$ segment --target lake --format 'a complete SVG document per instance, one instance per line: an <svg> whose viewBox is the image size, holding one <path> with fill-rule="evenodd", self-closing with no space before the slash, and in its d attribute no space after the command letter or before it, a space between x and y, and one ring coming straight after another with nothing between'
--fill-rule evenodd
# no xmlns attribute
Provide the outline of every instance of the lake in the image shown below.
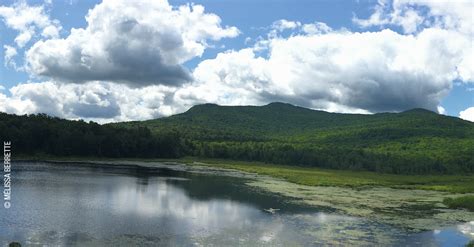
<svg viewBox="0 0 474 247"><path fill-rule="evenodd" d="M328 209L312 208L289 202L286 198L255 189L244 184L248 179L199 173L193 173L165 168L147 168L136 166L119 166L65 163L27 162L13 162L11 209L0 208L0 244L5 245L12 241L17 241L27 246L44 245L69 246L73 245L104 246L153 246L160 245L183 246L317 246L322 245L381 246L464 246L473 236L474 222L431 231L413 232L361 218L340 215ZM274 214L265 212L269 208L280 209Z"/></svg>

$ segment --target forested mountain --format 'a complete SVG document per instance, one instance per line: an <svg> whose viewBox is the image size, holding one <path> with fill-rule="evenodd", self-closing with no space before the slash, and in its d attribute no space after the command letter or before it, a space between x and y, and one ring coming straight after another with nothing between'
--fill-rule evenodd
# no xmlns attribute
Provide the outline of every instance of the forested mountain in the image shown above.
<svg viewBox="0 0 474 247"><path fill-rule="evenodd" d="M117 123L112 126L131 127L148 127L155 133L166 131L175 131L192 144L187 151L195 156L249 160L255 160L273 163L312 166L343 169L356 169L395 173L423 173L474 172L474 123L462 120L458 118L441 115L424 109L415 109L399 113L382 113L370 115L356 114L343 114L312 110L283 103L272 103L265 106L220 106L212 104L196 105L184 113L165 118L139 122Z"/></svg>
<svg viewBox="0 0 474 247"><path fill-rule="evenodd" d="M393 173L455 173L474 172L474 124L454 117L443 116L427 110L417 109L399 113L383 113L370 115L329 113L322 111L317 111L282 103L272 103L265 106L222 106L207 104L194 106L186 112L169 117L146 121L117 123L104 125L79 121L64 120L43 115L18 116L0 113L0 139L13 141L16 153L25 155L44 154L63 156L127 157L162 158L188 156L259 161L282 164L324 167L328 168L364 170Z"/></svg>

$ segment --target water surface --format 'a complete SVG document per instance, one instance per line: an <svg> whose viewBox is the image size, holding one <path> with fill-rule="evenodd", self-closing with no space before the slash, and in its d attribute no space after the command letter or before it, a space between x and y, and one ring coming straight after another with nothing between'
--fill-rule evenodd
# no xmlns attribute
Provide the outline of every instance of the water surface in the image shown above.
<svg viewBox="0 0 474 247"><path fill-rule="evenodd" d="M470 223L439 230L416 233L364 219L339 215L326 210L305 207L290 203L284 198L253 189L245 185L245 180L240 178L191 173L169 169L147 168L132 166L104 166L81 164L65 164L37 162L14 162L12 188L12 208L0 210L0 244L5 245L12 241L18 241L28 246L57 245L69 246L73 245L122 246L138 245L219 246L293 246L346 245L374 246L378 245L409 246L462 246L473 237L474 225ZM275 214L270 214L262 210L269 207L281 209Z"/></svg>

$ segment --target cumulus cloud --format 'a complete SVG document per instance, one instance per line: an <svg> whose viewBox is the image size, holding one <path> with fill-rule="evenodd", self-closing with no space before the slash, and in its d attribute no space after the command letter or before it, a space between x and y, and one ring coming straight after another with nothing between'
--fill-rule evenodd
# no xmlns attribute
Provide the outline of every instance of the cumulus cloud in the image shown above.
<svg viewBox="0 0 474 247"><path fill-rule="evenodd" d="M150 119L181 112L196 104L209 102L226 105L261 105L276 101L282 101L306 107L336 112L367 113L390 111L401 111L417 107L425 108L445 114L440 102L452 88L454 81L473 83L472 35L464 22L473 24L461 11L424 4L430 16L422 15L416 4L400 5L404 1L382 6L366 21L366 25L401 25L407 33L403 34L387 29L370 32L353 32L345 29L334 30L323 22L303 23L286 20L277 21L272 25L266 38L258 37L253 47L219 53L216 57L199 62L194 70L188 71L182 64L203 54L210 42L238 35L238 29L231 27L222 27L218 16L204 12L204 7L197 5L187 5L176 8L163 1L105 1L92 9L86 17L87 28L73 29L68 37L37 42L27 53L28 67L34 74L53 78L45 82L20 84L10 89L11 96L0 93L0 111L22 114L26 113L43 112L66 118L79 118L103 122ZM472 115L472 107L459 114L462 118ZM396 13L396 7L403 10Z"/></svg>
<svg viewBox="0 0 474 247"><path fill-rule="evenodd" d="M459 115L460 118L468 121L474 122L474 107L470 107L460 112Z"/></svg>
<svg viewBox="0 0 474 247"><path fill-rule="evenodd" d="M175 8L169 5L167 1L115 1L105 0L90 10L86 17L87 28L72 29L70 35L63 39L52 39L37 42L27 51L27 60L30 71L36 75L45 76L63 81L78 82L84 82L96 80L111 81L127 84L131 86L142 86L156 84L176 86L191 81L191 76L186 68L181 65L193 58L201 56L208 45L208 41L216 41L226 37L235 37L240 33L236 27L224 27L220 25L221 20L217 15L204 12L204 7L200 5L185 5Z"/></svg>
<svg viewBox="0 0 474 247"><path fill-rule="evenodd" d="M203 61L196 69L193 74L200 90L194 89L189 92L188 98L196 97L203 101L207 98L217 102L232 99L265 102L280 100L308 107L333 111L360 112L400 111L416 107L422 107L436 111L440 101L450 90L454 79L462 79L460 68L466 51L470 49L470 40L454 31L432 28L415 35L403 35L387 29L377 32L354 33L347 31L335 31L319 34L305 34L293 35L287 38L276 38L268 40L269 57L259 57L251 49L247 49L219 54L216 59Z"/></svg>
<svg viewBox="0 0 474 247"><path fill-rule="evenodd" d="M318 22L307 24L285 20L280 20L274 23L267 39L260 39L253 48L219 54L216 58L201 62L194 72L195 84L176 92L176 96L188 102L210 102L226 104L262 104L274 101L284 101L303 106L338 112L355 112L362 113L388 111L401 111L417 107L425 108L442 113L447 113L439 104L451 89L455 80L467 83L473 82L472 33L468 27L472 26L472 19L468 14L471 9L466 2L460 2L451 7L439 2L433 3L429 1L398 1L390 2L380 1L371 17L367 20L355 19L361 26L384 25L389 24L401 26L407 34L401 34L389 29L373 32L353 32L346 30L334 30L324 23ZM286 30L294 31L287 37L283 37L278 33ZM259 55L264 48L269 52Z"/></svg>
<svg viewBox="0 0 474 247"><path fill-rule="evenodd" d="M186 106L190 106L197 103L214 103L226 105L236 105L259 104L265 101L259 94L272 89L268 72L267 61L263 58L256 58L252 49L244 49L239 51L231 51L218 54L216 58L203 61L197 67L193 73L193 77L197 80L192 84L188 85L178 90L175 95L176 101Z"/></svg>
<svg viewBox="0 0 474 247"><path fill-rule="evenodd" d="M441 106L437 106L437 111L438 113L443 115L447 115L447 112L445 108Z"/></svg>
<svg viewBox="0 0 474 247"><path fill-rule="evenodd" d="M45 10L43 6L31 6L22 0L10 6L0 6L0 17L4 22L6 26L18 32L18 34L15 39L16 45L21 48L25 46L37 33L39 31L41 36L45 38L56 38L59 36L59 32L62 28L58 20L51 20Z"/></svg>
<svg viewBox="0 0 474 247"><path fill-rule="evenodd" d="M185 110L183 107L176 108L172 99L175 89L163 86L150 86L142 88L130 88L124 85L113 83L95 81L82 84L71 84L59 83L52 81L37 83L26 83L20 84L10 89L11 96L0 93L0 111L5 112L18 114L45 113L54 116L71 119L82 119L91 120L103 123L114 121L141 120L157 118Z"/></svg>

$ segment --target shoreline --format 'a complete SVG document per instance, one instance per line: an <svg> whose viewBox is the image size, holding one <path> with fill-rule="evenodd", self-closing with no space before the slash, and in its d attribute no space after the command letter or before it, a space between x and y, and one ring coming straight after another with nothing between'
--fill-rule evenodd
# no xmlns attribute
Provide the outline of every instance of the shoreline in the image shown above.
<svg viewBox="0 0 474 247"><path fill-rule="evenodd" d="M230 176L251 179L245 184L251 188L280 195L294 202L317 208L329 208L338 213L357 217L361 217L407 229L407 230L417 232L442 228L451 226L466 222L474 223L474 213L463 209L450 209L442 203L444 198L454 198L467 195L474 195L474 193L455 193L443 191L417 189L413 188L394 188L377 184L356 186L336 186L332 185L322 186L313 186L295 183L281 178L255 172L250 172L241 169L230 161L214 161L218 163L200 161L170 159L137 160L129 159L63 159L59 158L31 159L20 158L13 161L16 162L78 163L92 165L102 165L114 167L138 167L156 169L164 168L193 173L202 173L220 176ZM282 166L269 167L275 169L282 168ZM301 169L295 166L294 170Z"/></svg>

